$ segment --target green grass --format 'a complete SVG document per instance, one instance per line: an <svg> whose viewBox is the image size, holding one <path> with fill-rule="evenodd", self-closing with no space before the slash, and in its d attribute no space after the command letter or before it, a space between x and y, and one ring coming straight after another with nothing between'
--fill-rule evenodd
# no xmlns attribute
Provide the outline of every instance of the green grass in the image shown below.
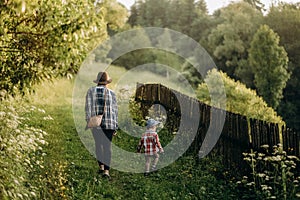
<svg viewBox="0 0 300 200"><path fill-rule="evenodd" d="M144 199L237 199L234 188L224 180L218 177L217 171L223 169L217 161L213 161L206 159L198 161L194 156L183 156L173 163L146 178L141 174L121 172L113 169L111 171L112 180L110 181L104 179L97 174L98 167L96 160L84 146L76 130L73 118L72 107L72 96L74 81L62 79L56 80L52 83L44 83L36 89L36 94L32 95L29 100L31 104L44 109L46 114L35 112L33 115L30 123L45 130L48 134L47 139L48 145L44 150L46 154L43 159L44 161L43 168L36 168L29 185L40 188L40 193L38 199ZM114 143L122 148L133 151L137 144L137 140L132 140L123 132L119 132L119 137L114 138ZM112 68L111 75L114 79L124 73L121 68ZM41 115L50 115L54 120L40 121ZM167 141L166 138L161 141Z"/></svg>
<svg viewBox="0 0 300 200"><path fill-rule="evenodd" d="M111 171L112 180L108 181L97 174L98 168L96 160L90 151L85 146L74 119L74 104L82 113L84 109L73 97L74 86L77 80L58 79L51 82L46 82L36 87L36 93L28 97L12 103L8 101L1 108L1 114L4 125L0 126L2 133L0 140L0 152L3 158L9 158L0 160L0 164L6 166L1 168L0 191L0 199L23 199L27 195L28 199L48 199L52 200L63 199L126 199L132 200L141 199L221 199L265 199L257 192L236 183L241 179L235 178L228 172L224 171L219 158L211 156L200 160L194 155L186 153L175 161L146 178L140 173L132 173L120 171L113 167ZM133 73L113 66L108 69L114 81L110 86L121 96L123 92L118 90L137 77L143 81L150 77L152 81L160 82L164 78L147 71ZM124 150L134 152L139 139L128 134L120 129L117 135L113 140L113 144ZM174 135L164 128L160 133L161 142L163 146L168 145ZM127 158L121 158L127 162L126 169L138 164L142 168L145 162L142 156L139 162L129 163ZM18 115L22 117L19 123L19 130L14 130L14 118L20 119ZM87 137L86 141L93 143L90 131L80 133ZM90 71L85 76L91 82L96 76ZM161 155L160 162L161 166L169 157L165 155ZM176 85L175 76L170 76L170 85ZM79 90L85 91L86 84L78 85ZM119 117L119 123L127 123L124 117ZM40 134L41 141L32 144L33 139L38 139ZM11 144L10 149L6 148L1 141L5 144ZM113 162L121 162L117 158L113 156ZM29 152L22 151L27 147L31 147ZM84 92L80 98L84 100ZM124 109L121 103L120 110ZM44 130L47 134L42 136ZM134 86L128 90L134 90ZM123 79L128 81L117 81ZM141 132L134 130L137 134ZM112 153L117 155L117 151Z"/></svg>

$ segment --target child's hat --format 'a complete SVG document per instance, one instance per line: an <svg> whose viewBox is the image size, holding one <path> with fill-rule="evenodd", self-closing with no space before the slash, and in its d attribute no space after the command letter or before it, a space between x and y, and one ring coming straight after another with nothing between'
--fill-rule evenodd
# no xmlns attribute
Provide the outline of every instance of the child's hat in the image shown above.
<svg viewBox="0 0 300 200"><path fill-rule="evenodd" d="M160 122L150 118L150 119L147 120L147 128L149 128L157 125L161 123Z"/></svg>

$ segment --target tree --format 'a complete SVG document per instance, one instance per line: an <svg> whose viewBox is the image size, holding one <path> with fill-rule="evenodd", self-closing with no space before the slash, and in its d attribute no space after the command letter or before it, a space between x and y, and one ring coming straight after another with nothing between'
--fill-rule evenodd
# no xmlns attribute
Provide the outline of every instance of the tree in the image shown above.
<svg viewBox="0 0 300 200"><path fill-rule="evenodd" d="M207 29L210 28L210 20L208 17L208 12L205 0L196 1L194 0L144 0L137 0L131 8L131 14L129 18L128 22L133 26L139 25L145 27L156 27L169 28L178 31L187 35L198 41L202 38L201 36L205 33L207 33Z"/></svg>
<svg viewBox="0 0 300 200"><path fill-rule="evenodd" d="M191 26L194 20L198 17L196 12L196 8L195 1L193 0L178 0L178 2L174 1L174 2L178 4L175 9L177 9L172 11L176 16L172 15L175 17L176 21L174 30L176 30L189 36L191 36L191 31L192 27ZM172 29L173 24L170 26Z"/></svg>
<svg viewBox="0 0 300 200"><path fill-rule="evenodd" d="M191 37L197 41L201 40L202 33L206 32L208 27L207 25L209 22L207 6L204 0L197 1L193 0L175 0L169 1L169 5L166 11L167 20L166 27L167 27L185 34Z"/></svg>
<svg viewBox="0 0 300 200"><path fill-rule="evenodd" d="M213 16L208 15L208 11L206 3L204 0L200 0L202 1L197 1L195 4L195 11L196 15L194 19L192 20L191 25L189 36L193 38L194 40L199 41L202 45L204 40L205 41L212 28L213 28L216 26L215 22L215 18L211 17Z"/></svg>
<svg viewBox="0 0 300 200"><path fill-rule="evenodd" d="M228 6L222 9L221 10L220 17L224 21L216 27L216 28L212 30L208 37L208 45L207 43L208 50L215 59L217 65L221 70L225 72L231 77L243 80L244 78L243 73L238 73L239 71L243 71L248 70L247 65L248 52L247 49L249 49L252 38L255 32L258 28L261 23L263 17L261 12L253 8L250 4L243 2L236 3L232 3Z"/></svg>
<svg viewBox="0 0 300 200"><path fill-rule="evenodd" d="M221 76L225 87L226 99L226 110L234 113L243 115L248 117L275 123L280 123L283 121L272 108L268 106L264 100L256 94L255 90L252 90L248 88L243 84L230 78L226 73L222 72L218 72L218 71L214 69L209 71L207 76L204 78L205 82L200 84L196 92L197 98L201 101L210 105L217 106L212 104L210 94L216 95L220 95L222 91L221 92L219 87L213 87L212 91L208 91L207 84L213 85L215 83L219 84L219 77ZM217 73L219 74L217 77Z"/></svg>
<svg viewBox="0 0 300 200"><path fill-rule="evenodd" d="M113 64L125 67L126 69L130 69L143 64L148 63L152 63L155 59L152 54L151 50L142 48L145 46L152 46L150 40L148 36L143 29L136 29L136 31L131 32L127 32L129 33L123 35L122 38L116 40L112 40L111 45L112 47L107 56L113 60ZM129 52L122 52L125 50L131 49L132 47L133 51ZM122 54L125 53L124 55Z"/></svg>
<svg viewBox="0 0 300 200"><path fill-rule="evenodd" d="M288 126L300 130L300 69L300 53L299 55L300 47L300 28L295 28L300 26L300 4L287 4L283 3L275 7L276 6L272 6L268 14L265 18L265 23L277 33L280 37L280 44L284 47L288 54L289 60L289 70L292 74L290 78L284 91L284 96L278 109L278 112L282 115L286 122Z"/></svg>
<svg viewBox="0 0 300 200"><path fill-rule="evenodd" d="M137 22L139 14L138 9L136 4L133 4L130 9L130 15L128 19L128 23L133 27L138 25Z"/></svg>
<svg viewBox="0 0 300 200"><path fill-rule="evenodd" d="M248 3L258 10L262 12L267 10L264 8L266 6L259 0L245 0L243 1Z"/></svg>
<svg viewBox="0 0 300 200"><path fill-rule="evenodd" d="M284 88L286 87L286 83L290 76L287 70L288 64L288 59L287 54L285 50L282 46L279 46L279 36L272 30L266 25L262 25L256 33L253 38L249 52L249 61L254 73L254 82L259 94L263 97L266 102L275 109L279 106L280 101L283 97L282 93Z"/></svg>
<svg viewBox="0 0 300 200"><path fill-rule="evenodd" d="M24 93L31 90L33 85L58 76L70 76L78 71L79 67L87 52L94 48L96 45L107 37L106 25L103 12L94 5L93 1L77 0L64 1L60 0L45 1L43 0L21 0L9 1L1 1L0 18L0 69L1 73L0 78L0 96L13 95L17 93Z"/></svg>
<svg viewBox="0 0 300 200"><path fill-rule="evenodd" d="M195 2L196 11L197 9L200 13L201 14L203 13L208 14L208 10L206 1L204 0L200 0L198 1Z"/></svg>
<svg viewBox="0 0 300 200"><path fill-rule="evenodd" d="M182 68L182 74L189 82L193 88L197 88L200 83L203 82L202 76L201 75L197 69L188 61L187 60L183 63ZM192 58L188 58L194 62L197 62L194 57Z"/></svg>
<svg viewBox="0 0 300 200"><path fill-rule="evenodd" d="M168 1L166 0L146 0L144 1L138 1L136 2L139 15L137 20L137 24L142 26L161 27L166 27L166 9L168 6Z"/></svg>
<svg viewBox="0 0 300 200"><path fill-rule="evenodd" d="M116 32L124 26L128 19L128 16L129 14L126 8L126 7L119 3L115 0L102 0L101 3L97 4L97 8L98 7L101 9L105 10L105 17L104 19L107 24L107 26L109 34L110 35L114 34Z"/></svg>

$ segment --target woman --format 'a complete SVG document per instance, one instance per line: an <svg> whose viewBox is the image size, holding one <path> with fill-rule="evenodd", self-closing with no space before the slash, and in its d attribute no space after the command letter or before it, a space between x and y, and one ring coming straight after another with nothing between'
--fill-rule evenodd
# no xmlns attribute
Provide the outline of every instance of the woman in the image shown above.
<svg viewBox="0 0 300 200"><path fill-rule="evenodd" d="M93 81L98 85L92 87L88 89L86 96L86 103L85 107L86 117L87 124L91 117L103 113L102 121L100 126L92 128L91 129L95 142L96 151L96 155L98 162L99 168L99 172L103 173L104 177L110 178L109 169L110 171L111 155L112 151L111 146L112 138L116 131L118 127L118 110L116 97L115 93L110 89L106 86L113 81L109 76L107 72L98 72L97 79Z"/></svg>

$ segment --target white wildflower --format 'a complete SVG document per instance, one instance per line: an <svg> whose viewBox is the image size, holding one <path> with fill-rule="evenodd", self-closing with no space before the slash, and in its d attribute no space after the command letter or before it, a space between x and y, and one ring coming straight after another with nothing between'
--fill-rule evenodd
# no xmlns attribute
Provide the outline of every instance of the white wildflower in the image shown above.
<svg viewBox="0 0 300 200"><path fill-rule="evenodd" d="M46 145L46 141L44 140L40 140L40 143L44 145L45 143Z"/></svg>
<svg viewBox="0 0 300 200"><path fill-rule="evenodd" d="M267 149L269 148L269 145L265 144L266 145L262 145L261 147Z"/></svg>
<svg viewBox="0 0 300 200"><path fill-rule="evenodd" d="M0 117L4 117L6 113L1 111L0 113Z"/></svg>
<svg viewBox="0 0 300 200"><path fill-rule="evenodd" d="M53 120L53 118L49 115L45 117L42 118L45 120Z"/></svg>
<svg viewBox="0 0 300 200"><path fill-rule="evenodd" d="M42 113L46 113L45 110L38 108L38 111Z"/></svg>
<svg viewBox="0 0 300 200"><path fill-rule="evenodd" d="M254 182L251 182L246 184L247 186L251 186L255 184Z"/></svg>

